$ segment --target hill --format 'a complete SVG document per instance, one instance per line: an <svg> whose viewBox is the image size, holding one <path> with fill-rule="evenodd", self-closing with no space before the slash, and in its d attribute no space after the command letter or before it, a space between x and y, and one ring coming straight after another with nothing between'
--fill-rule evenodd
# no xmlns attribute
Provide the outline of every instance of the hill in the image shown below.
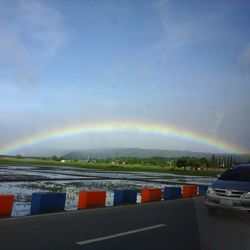
<svg viewBox="0 0 250 250"><path fill-rule="evenodd" d="M194 157L198 158L207 157L205 158L211 157L212 153L195 152L189 151L167 150L150 149L132 148L102 148L104 149L100 149L78 150L74 150L62 156L66 159L72 160L75 159L84 160L89 158L94 159L116 158L117 157L130 157L145 158L158 156L159 157L169 158L188 157Z"/></svg>

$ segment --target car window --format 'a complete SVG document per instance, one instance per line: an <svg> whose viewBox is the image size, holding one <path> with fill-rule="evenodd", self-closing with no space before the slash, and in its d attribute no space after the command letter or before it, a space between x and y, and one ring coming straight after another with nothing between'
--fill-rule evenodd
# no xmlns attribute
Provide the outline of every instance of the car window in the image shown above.
<svg viewBox="0 0 250 250"><path fill-rule="evenodd" d="M250 183L250 167L248 168L233 168L229 169L223 173L219 179L222 180L242 181L249 181Z"/></svg>

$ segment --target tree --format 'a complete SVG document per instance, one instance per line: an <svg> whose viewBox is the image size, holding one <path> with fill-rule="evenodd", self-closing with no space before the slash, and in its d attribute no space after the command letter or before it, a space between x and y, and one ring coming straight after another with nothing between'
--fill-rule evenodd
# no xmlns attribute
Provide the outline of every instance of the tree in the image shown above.
<svg viewBox="0 0 250 250"><path fill-rule="evenodd" d="M213 154L210 161L211 161L211 167L216 168L218 163L217 156L216 158L215 154Z"/></svg>
<svg viewBox="0 0 250 250"><path fill-rule="evenodd" d="M24 157L19 154L18 155L17 154L15 158L18 159L22 159Z"/></svg>
<svg viewBox="0 0 250 250"><path fill-rule="evenodd" d="M176 165L176 166L180 168L180 167L184 167L185 170L187 165L187 160L184 158L179 158L178 160L177 158Z"/></svg>
<svg viewBox="0 0 250 250"><path fill-rule="evenodd" d="M209 168L210 166L210 161L206 158L204 157L200 159L200 165L203 167Z"/></svg>
<svg viewBox="0 0 250 250"><path fill-rule="evenodd" d="M232 167L233 163L233 156L231 154L230 159L229 167Z"/></svg>
<svg viewBox="0 0 250 250"><path fill-rule="evenodd" d="M60 159L58 156L54 155L52 156L52 160L57 161L61 160Z"/></svg>
<svg viewBox="0 0 250 250"><path fill-rule="evenodd" d="M191 167L193 169L197 169L200 165L199 160L197 159L190 158L192 159L188 159L187 162L187 166Z"/></svg>

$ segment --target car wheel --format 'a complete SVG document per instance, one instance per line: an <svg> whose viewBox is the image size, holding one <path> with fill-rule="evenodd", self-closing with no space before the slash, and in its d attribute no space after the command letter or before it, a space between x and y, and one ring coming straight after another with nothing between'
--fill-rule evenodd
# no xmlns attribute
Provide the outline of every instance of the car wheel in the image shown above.
<svg viewBox="0 0 250 250"><path fill-rule="evenodd" d="M207 207L207 211L208 215L216 215L218 211L217 209L211 207Z"/></svg>

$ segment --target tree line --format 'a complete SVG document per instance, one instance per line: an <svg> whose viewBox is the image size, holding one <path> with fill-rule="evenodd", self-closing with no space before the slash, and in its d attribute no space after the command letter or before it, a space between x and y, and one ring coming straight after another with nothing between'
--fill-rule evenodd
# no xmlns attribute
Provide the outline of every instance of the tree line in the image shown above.
<svg viewBox="0 0 250 250"><path fill-rule="evenodd" d="M213 154L210 159L206 158L195 158L183 157L176 160L176 167L181 167L185 168L189 167L193 169L202 168L227 168L231 167L238 162L238 158L232 155L217 155Z"/></svg>
<svg viewBox="0 0 250 250"><path fill-rule="evenodd" d="M174 167L187 169L188 168L194 169L203 168L228 168L237 163L240 160L234 155L217 155L213 154L210 158L181 157L177 158L170 158L158 157L158 156L146 158L132 157L121 157L101 159L89 159L84 161L90 162L94 161L95 162L106 163L110 164L137 165L151 166L168 167ZM59 156L54 155L50 158L40 158L46 160L61 161L65 159ZM16 158L19 159L23 158L21 155L17 155ZM76 159L72 161L80 161Z"/></svg>
<svg viewBox="0 0 250 250"><path fill-rule="evenodd" d="M145 158L129 157L125 157L109 158L96 161L98 162L111 163L115 164L142 165L158 166L167 167L188 168L194 169L203 168L228 168L237 163L239 159L235 156L231 155L217 155L213 154L210 158L204 158L206 157L201 158L187 157L173 158L155 157Z"/></svg>

